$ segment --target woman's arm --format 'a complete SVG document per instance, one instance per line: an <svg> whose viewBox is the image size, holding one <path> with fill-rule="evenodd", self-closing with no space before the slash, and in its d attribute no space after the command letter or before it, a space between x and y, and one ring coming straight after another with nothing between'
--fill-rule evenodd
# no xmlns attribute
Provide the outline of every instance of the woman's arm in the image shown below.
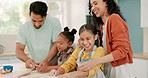
<svg viewBox="0 0 148 78"><path fill-rule="evenodd" d="M94 71L98 69L98 68L102 68L102 64L105 63L109 62L114 60L113 56L111 55L113 54L111 54L104 56L105 54L105 52L103 48L101 49L102 48L99 49L98 47L98 50L92 60L87 61L89 62L82 63L80 67L79 68L80 70L87 71L91 71L91 73L94 69Z"/></svg>
<svg viewBox="0 0 148 78"><path fill-rule="evenodd" d="M112 55L113 54L111 54L98 58L91 60L89 60L89 61L82 64L81 65L79 68L82 70L87 71L91 70L93 68L97 65L99 64L106 63L113 61L114 59Z"/></svg>

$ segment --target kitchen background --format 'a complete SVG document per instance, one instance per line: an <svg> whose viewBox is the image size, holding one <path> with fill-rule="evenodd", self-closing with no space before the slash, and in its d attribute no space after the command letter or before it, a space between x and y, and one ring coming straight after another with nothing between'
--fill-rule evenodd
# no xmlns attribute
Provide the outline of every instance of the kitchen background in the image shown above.
<svg viewBox="0 0 148 78"><path fill-rule="evenodd" d="M2 45L4 48L4 53L14 53L15 51L15 44L18 27L27 20L29 19L28 8L29 4L35 0L0 0L0 45ZM148 22L147 24L148 16L148 12L147 8L148 0L116 0L121 9L121 10L123 14L126 19L127 23L129 27L130 37L133 49L134 54L139 53L148 53L148 36L145 34L148 34ZM61 21L62 27L63 29L65 26L69 26L70 28L74 28L79 29L79 28L82 24L86 23L86 16L89 15L88 6L88 0L41 0L47 2L49 6L49 10L48 14L52 15L56 17ZM148 59L140 59L134 58L134 65L138 78L148 78L148 74L147 76L148 70ZM4 59L5 57L0 56L0 60L5 60L6 64L8 62L14 63L14 61L10 61L10 60L6 62L7 59ZM78 35L77 33L76 39L77 39L78 39ZM0 64L5 62L1 61ZM75 39L75 43L77 43L77 42ZM15 57L12 58L16 59ZM18 61L19 60L15 61L18 62Z"/></svg>
<svg viewBox="0 0 148 78"><path fill-rule="evenodd" d="M0 0L1 1L0 10L0 17L1 15L0 24L0 45L3 45L4 47L4 51L7 52L13 52L15 49L15 43L17 31L19 26L27 20L29 19L28 10L29 3L30 3L34 0L26 0L22 1L18 0L8 0L2 1ZM124 16L126 19L128 26L129 24L129 29L130 33L131 41L134 53L137 53L148 52L148 48L145 47L148 46L148 41L146 41L148 38L148 36L146 36L146 33L148 33L148 24L146 23L143 24L141 21L142 16L145 17L147 16L147 14L143 15L140 13L147 11L144 9L145 10L141 10L141 0L117 0L118 3ZM86 15L89 15L88 6L88 0L80 0L82 1L76 0L43 0L47 2L48 2L49 7L49 11L48 14L49 14L58 18L59 18L62 24L62 27L69 26L70 28L74 28L79 29L79 28L82 24L86 23ZM11 4L12 2L17 4ZM147 0L142 0L143 2ZM147 20L146 18L144 19ZM10 6L7 6L8 5ZM78 38L78 35L77 36Z"/></svg>

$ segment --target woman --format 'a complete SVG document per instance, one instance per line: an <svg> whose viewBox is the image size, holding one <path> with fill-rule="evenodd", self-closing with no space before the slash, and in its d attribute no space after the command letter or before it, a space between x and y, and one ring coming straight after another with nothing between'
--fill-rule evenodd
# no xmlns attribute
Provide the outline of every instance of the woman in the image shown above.
<svg viewBox="0 0 148 78"><path fill-rule="evenodd" d="M99 57L101 58L91 60L85 63L81 64L80 69L84 71L88 71L89 70L98 64L106 63L105 64L105 70L104 72L106 76L106 78L135 78L134 72L132 68L132 62L133 64L132 55L133 55L131 46L129 36L128 27L124 20L123 16L121 15L120 10L118 6L114 1L115 0L90 0L90 4L89 8L90 8L93 15L97 21L100 28L102 32L103 33L99 35L102 36L103 46L104 47L106 51L106 55L103 57Z"/></svg>

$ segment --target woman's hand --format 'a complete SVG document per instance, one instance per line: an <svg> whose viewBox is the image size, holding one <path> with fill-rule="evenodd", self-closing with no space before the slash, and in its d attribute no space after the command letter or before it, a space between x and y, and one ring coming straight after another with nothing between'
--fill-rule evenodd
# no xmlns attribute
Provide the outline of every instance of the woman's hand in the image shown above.
<svg viewBox="0 0 148 78"><path fill-rule="evenodd" d="M80 66L78 68L79 70L84 71L88 71L95 67L98 63L99 65L98 60L99 59L92 59L94 60L90 60L86 62L80 64Z"/></svg>

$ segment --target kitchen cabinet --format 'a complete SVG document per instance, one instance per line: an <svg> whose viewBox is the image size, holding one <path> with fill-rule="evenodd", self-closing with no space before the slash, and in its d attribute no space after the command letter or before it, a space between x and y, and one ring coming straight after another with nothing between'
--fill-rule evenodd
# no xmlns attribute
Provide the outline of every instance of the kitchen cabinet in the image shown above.
<svg viewBox="0 0 148 78"><path fill-rule="evenodd" d="M137 78L148 78L148 73L147 75L148 71L148 59L134 58L133 61L134 62L133 65Z"/></svg>
<svg viewBox="0 0 148 78"><path fill-rule="evenodd" d="M0 54L0 64L9 64L18 63L22 63L22 61L17 58L15 52L2 52L4 53ZM29 56L28 52L24 52L27 53L25 54Z"/></svg>
<svg viewBox="0 0 148 78"><path fill-rule="evenodd" d="M148 18L148 9L147 11L148 4L148 0L140 0L141 2L141 27L148 27L148 22L147 24L148 20L147 22Z"/></svg>
<svg viewBox="0 0 148 78"><path fill-rule="evenodd" d="M17 63L21 63L23 61L21 61L17 58L14 56L1 56L0 59L0 64L10 64Z"/></svg>

